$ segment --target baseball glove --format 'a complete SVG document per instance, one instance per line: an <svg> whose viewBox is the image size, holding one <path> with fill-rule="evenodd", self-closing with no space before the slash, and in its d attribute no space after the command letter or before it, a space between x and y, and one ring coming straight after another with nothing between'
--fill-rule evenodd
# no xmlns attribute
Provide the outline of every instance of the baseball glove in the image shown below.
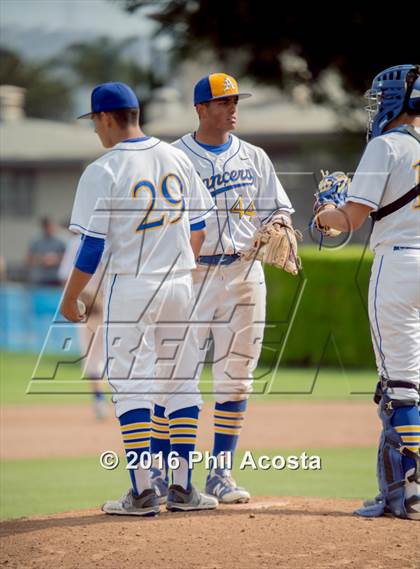
<svg viewBox="0 0 420 569"><path fill-rule="evenodd" d="M299 231L294 229L289 216L282 214L275 214L264 224L259 228L254 237L253 246L241 255L247 260L256 259L268 264L282 269L294 275L298 274L301 267L301 263L300 259L297 255L297 240L302 241L302 235Z"/></svg>
<svg viewBox="0 0 420 569"><path fill-rule="evenodd" d="M318 186L318 191L315 195L314 212L314 216L312 220L312 226L314 227L324 235L331 237L336 237L341 233L340 231L320 225L318 221L318 215L323 209L339 207L345 203L347 196L350 180L346 174L342 172L334 172L330 174L321 170L321 174L322 178Z"/></svg>

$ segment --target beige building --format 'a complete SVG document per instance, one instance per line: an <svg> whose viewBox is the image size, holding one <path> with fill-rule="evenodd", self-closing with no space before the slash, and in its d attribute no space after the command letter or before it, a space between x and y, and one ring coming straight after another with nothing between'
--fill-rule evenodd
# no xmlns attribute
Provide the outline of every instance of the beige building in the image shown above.
<svg viewBox="0 0 420 569"><path fill-rule="evenodd" d="M1 209L0 242L0 252L7 269L23 266L30 241L39 234L39 219L46 216L59 223L66 222L70 215L77 182L85 166L104 152L97 137L87 123L81 121L69 124L25 117L23 109L24 105L24 90L17 87L2 85L0 89L0 171L1 177L0 200Z"/></svg>

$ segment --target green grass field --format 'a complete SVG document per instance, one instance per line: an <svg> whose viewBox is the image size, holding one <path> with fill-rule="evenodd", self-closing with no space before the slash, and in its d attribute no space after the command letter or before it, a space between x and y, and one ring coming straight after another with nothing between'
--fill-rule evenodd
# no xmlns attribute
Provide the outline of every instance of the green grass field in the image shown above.
<svg viewBox="0 0 420 569"><path fill-rule="evenodd" d="M301 399L312 400L347 400L351 401L370 400L377 380L374 370L340 370L322 367L318 372L315 368L280 368L276 374L261 367L255 372L253 400L297 400ZM12 403L16 404L63 403L79 403L87 400L90 390L89 382L80 380L79 364L65 364L58 367L58 372L54 374L57 364L53 357L46 358L37 371L38 377L52 377L52 379L35 379L31 381L37 360L34 354L21 354L1 353L0 357L1 367L0 399L3 404ZM210 399L212 391L212 386L210 369L205 369L201 382L202 393ZM107 382L102 382L104 389L109 390Z"/></svg>
<svg viewBox="0 0 420 569"><path fill-rule="evenodd" d="M1 518L12 518L86 508L96 508L107 499L118 498L129 486L129 479L123 463L114 472L102 469L97 458L81 458L77 459L8 461L1 465ZM247 468L239 472L237 467L234 474L239 483L247 487L253 495L312 496L350 498L364 498L373 496L376 491L376 483L374 475L376 449L306 449L307 454L320 456L322 463L322 471L298 470L254 470ZM255 460L259 455L266 454L272 456L279 454L285 457L295 454L299 456L302 450L275 451L271 450L266 453L260 451L254 454ZM194 480L201 488L204 484L205 474L204 468L200 465L194 471ZM240 464L240 454L235 463Z"/></svg>
<svg viewBox="0 0 420 569"><path fill-rule="evenodd" d="M0 517L11 518L85 508L94 508L107 499L119 497L128 487L129 479L123 463L114 471L107 471L100 467L98 457L72 459L24 460L4 461L1 466L0 477ZM317 496L326 497L359 498L372 496L376 491L375 468L376 448L325 449L305 449L307 453L319 455L322 461L322 471L258 470L246 469L238 473L240 461L237 456L235 477L255 495ZM369 400L377 379L373 370L350 371L322 368L315 383L316 369L291 369L279 369L274 379L271 392L263 394L262 386L266 384L266 370L257 370L256 392L252 400L262 403L273 400L303 400L307 403L311 400L340 400L353 401ZM28 387L36 362L36 355L2 353L0 357L0 395L2 404L25 404L90 403L88 383L77 381L79 374L77 365L61 367L55 379L32 382L29 394ZM38 373L46 375L55 367L55 358L48 358ZM202 488L206 473L201 465L195 471L195 480ZM303 449L292 451L271 450L267 454L288 456L301 453ZM203 391L210 390L210 371L206 369L202 383ZM265 454L259 450L254 456Z"/></svg>

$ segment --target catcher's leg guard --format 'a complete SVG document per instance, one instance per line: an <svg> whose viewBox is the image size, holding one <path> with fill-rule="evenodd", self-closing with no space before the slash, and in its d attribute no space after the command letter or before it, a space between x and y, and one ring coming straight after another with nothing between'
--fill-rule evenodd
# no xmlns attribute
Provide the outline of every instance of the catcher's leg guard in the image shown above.
<svg viewBox="0 0 420 569"><path fill-rule="evenodd" d="M377 473L380 490L380 495L373 501L367 502L355 513L367 517L378 517L389 511L397 517L420 520L420 458L418 450L418 440L420 433L420 421L417 402L413 401L392 400L385 394L381 398L379 415L383 423L383 430L381 436L378 453Z"/></svg>

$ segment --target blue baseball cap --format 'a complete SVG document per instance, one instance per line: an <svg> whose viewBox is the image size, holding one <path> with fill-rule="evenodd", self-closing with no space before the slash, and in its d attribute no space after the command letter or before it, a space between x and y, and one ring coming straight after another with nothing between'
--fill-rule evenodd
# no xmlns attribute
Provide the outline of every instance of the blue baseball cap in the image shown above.
<svg viewBox="0 0 420 569"><path fill-rule="evenodd" d="M132 89L124 83L120 82L109 82L96 86L93 90L91 96L91 111L78 117L78 119L91 118L93 113L108 112L123 109L139 108L139 103L137 97Z"/></svg>
<svg viewBox="0 0 420 569"><path fill-rule="evenodd" d="M253 96L249 93L240 93L237 81L231 76L224 73L214 73L202 78L195 86L194 91L194 105L218 99L234 96L241 98L245 98Z"/></svg>

